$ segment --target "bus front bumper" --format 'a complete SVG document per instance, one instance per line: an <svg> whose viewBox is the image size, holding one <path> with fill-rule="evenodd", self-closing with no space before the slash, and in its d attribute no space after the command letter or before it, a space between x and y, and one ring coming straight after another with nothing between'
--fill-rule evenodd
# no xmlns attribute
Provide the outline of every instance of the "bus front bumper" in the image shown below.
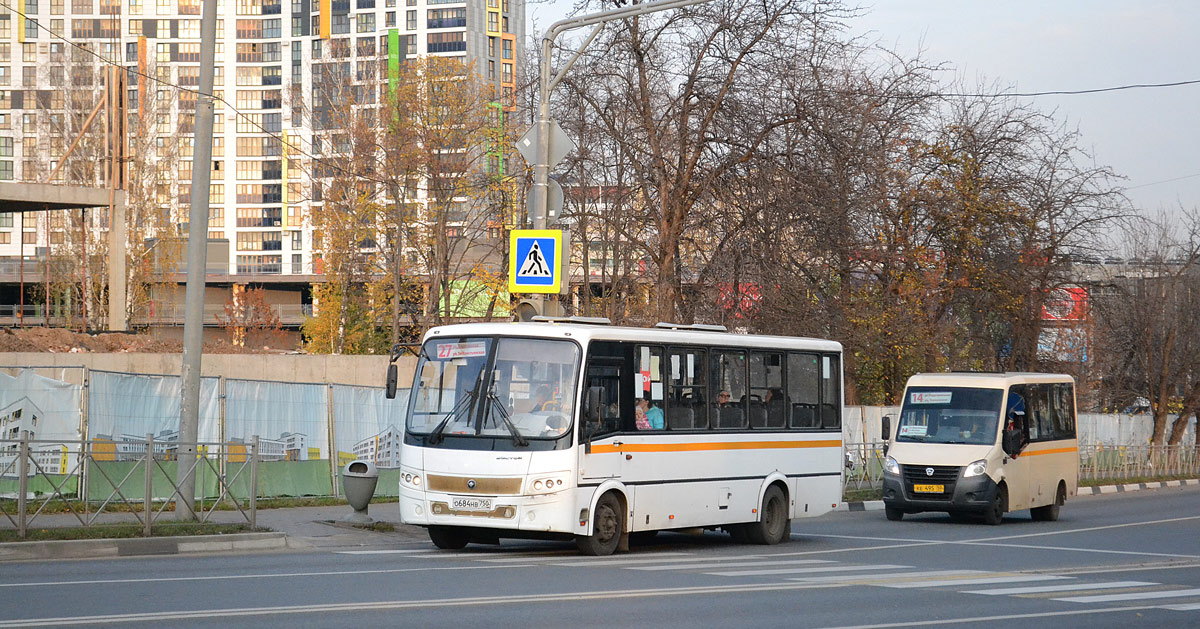
<svg viewBox="0 0 1200 629"><path fill-rule="evenodd" d="M406 524L421 526L454 526L478 528L567 533L577 533L575 493L567 490L545 495L515 495L482 497L491 502L484 508L454 508L454 499L462 496L431 492L420 492L402 489L399 498L401 521Z"/></svg>
<svg viewBox="0 0 1200 629"><path fill-rule="evenodd" d="M925 511L960 512L977 512L985 510L997 494L997 484L985 474L967 478L959 477L956 481L951 495L934 498L922 497L920 493L912 492L901 476L885 474L883 480L883 500L887 508L897 509L910 513Z"/></svg>

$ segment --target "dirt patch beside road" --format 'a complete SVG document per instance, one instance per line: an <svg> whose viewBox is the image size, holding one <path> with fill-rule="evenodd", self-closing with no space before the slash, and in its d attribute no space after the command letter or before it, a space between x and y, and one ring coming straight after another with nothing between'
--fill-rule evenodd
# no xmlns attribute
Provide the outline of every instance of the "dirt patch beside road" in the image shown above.
<svg viewBox="0 0 1200 629"><path fill-rule="evenodd" d="M74 352L115 353L123 352L142 353L182 353L183 345L181 340L159 338L148 334L101 333L95 334L85 334L62 328L36 328L0 329L0 352L35 352L68 353ZM223 339L204 343L203 353L224 354L277 353L282 350L262 350L236 346Z"/></svg>

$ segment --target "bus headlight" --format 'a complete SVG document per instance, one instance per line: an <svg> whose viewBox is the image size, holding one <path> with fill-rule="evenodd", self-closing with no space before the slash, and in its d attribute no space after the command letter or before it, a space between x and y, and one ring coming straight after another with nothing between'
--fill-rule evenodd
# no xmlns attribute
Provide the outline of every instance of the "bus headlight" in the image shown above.
<svg viewBox="0 0 1200 629"><path fill-rule="evenodd" d="M544 476L535 478L528 486L527 494L546 494L561 491L567 488L566 478L565 475L554 475L550 476Z"/></svg>
<svg viewBox="0 0 1200 629"><path fill-rule="evenodd" d="M963 477L965 478L977 476L985 474L987 470L987 460L978 460L966 466L963 473Z"/></svg>
<svg viewBox="0 0 1200 629"><path fill-rule="evenodd" d="M893 475L900 475L900 468L898 462L893 457L889 456L885 458L883 466L885 473Z"/></svg>
<svg viewBox="0 0 1200 629"><path fill-rule="evenodd" d="M411 489L420 489L422 484L422 480L419 474L408 470L403 470L400 475L400 482L401 486L410 488Z"/></svg>

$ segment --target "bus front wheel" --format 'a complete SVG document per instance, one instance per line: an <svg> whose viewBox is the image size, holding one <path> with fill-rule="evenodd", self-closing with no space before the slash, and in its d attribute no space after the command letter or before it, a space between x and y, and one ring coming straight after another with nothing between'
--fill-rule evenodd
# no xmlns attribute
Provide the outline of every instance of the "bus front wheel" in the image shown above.
<svg viewBox="0 0 1200 629"><path fill-rule="evenodd" d="M1002 521L1004 513L1007 511L1007 490L1005 485L1001 484L998 488L992 500L983 512L983 518L985 523L991 525L999 525Z"/></svg>
<svg viewBox="0 0 1200 629"><path fill-rule="evenodd" d="M621 506L615 497L610 493L601 497L595 508L593 523L593 534L585 536L581 535L576 537L577 546L583 554L595 556L606 556L612 554L619 545L623 527L622 523L623 517Z"/></svg>
<svg viewBox="0 0 1200 629"><path fill-rule="evenodd" d="M790 522L787 516L787 506L784 494L778 487L771 485L765 492L760 513L760 521L746 525L746 533L749 541L758 544L774 545L784 541L790 529Z"/></svg>
<svg viewBox="0 0 1200 629"><path fill-rule="evenodd" d="M431 526L428 530L430 538L434 545L440 549L447 550L456 550L464 548L469 542L470 538L465 532L452 527Z"/></svg>

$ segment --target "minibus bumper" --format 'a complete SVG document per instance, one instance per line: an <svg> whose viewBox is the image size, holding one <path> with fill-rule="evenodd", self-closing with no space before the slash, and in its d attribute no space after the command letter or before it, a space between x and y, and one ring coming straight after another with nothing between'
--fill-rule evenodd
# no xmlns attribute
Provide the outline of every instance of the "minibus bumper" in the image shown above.
<svg viewBox="0 0 1200 629"><path fill-rule="evenodd" d="M915 513L923 511L962 512L978 512L987 508L996 495L998 484L985 474L967 478L960 477L956 480L953 494L947 498L923 498L906 489L904 480L899 476L885 474L883 481L883 499L886 507L901 510L907 513Z"/></svg>

